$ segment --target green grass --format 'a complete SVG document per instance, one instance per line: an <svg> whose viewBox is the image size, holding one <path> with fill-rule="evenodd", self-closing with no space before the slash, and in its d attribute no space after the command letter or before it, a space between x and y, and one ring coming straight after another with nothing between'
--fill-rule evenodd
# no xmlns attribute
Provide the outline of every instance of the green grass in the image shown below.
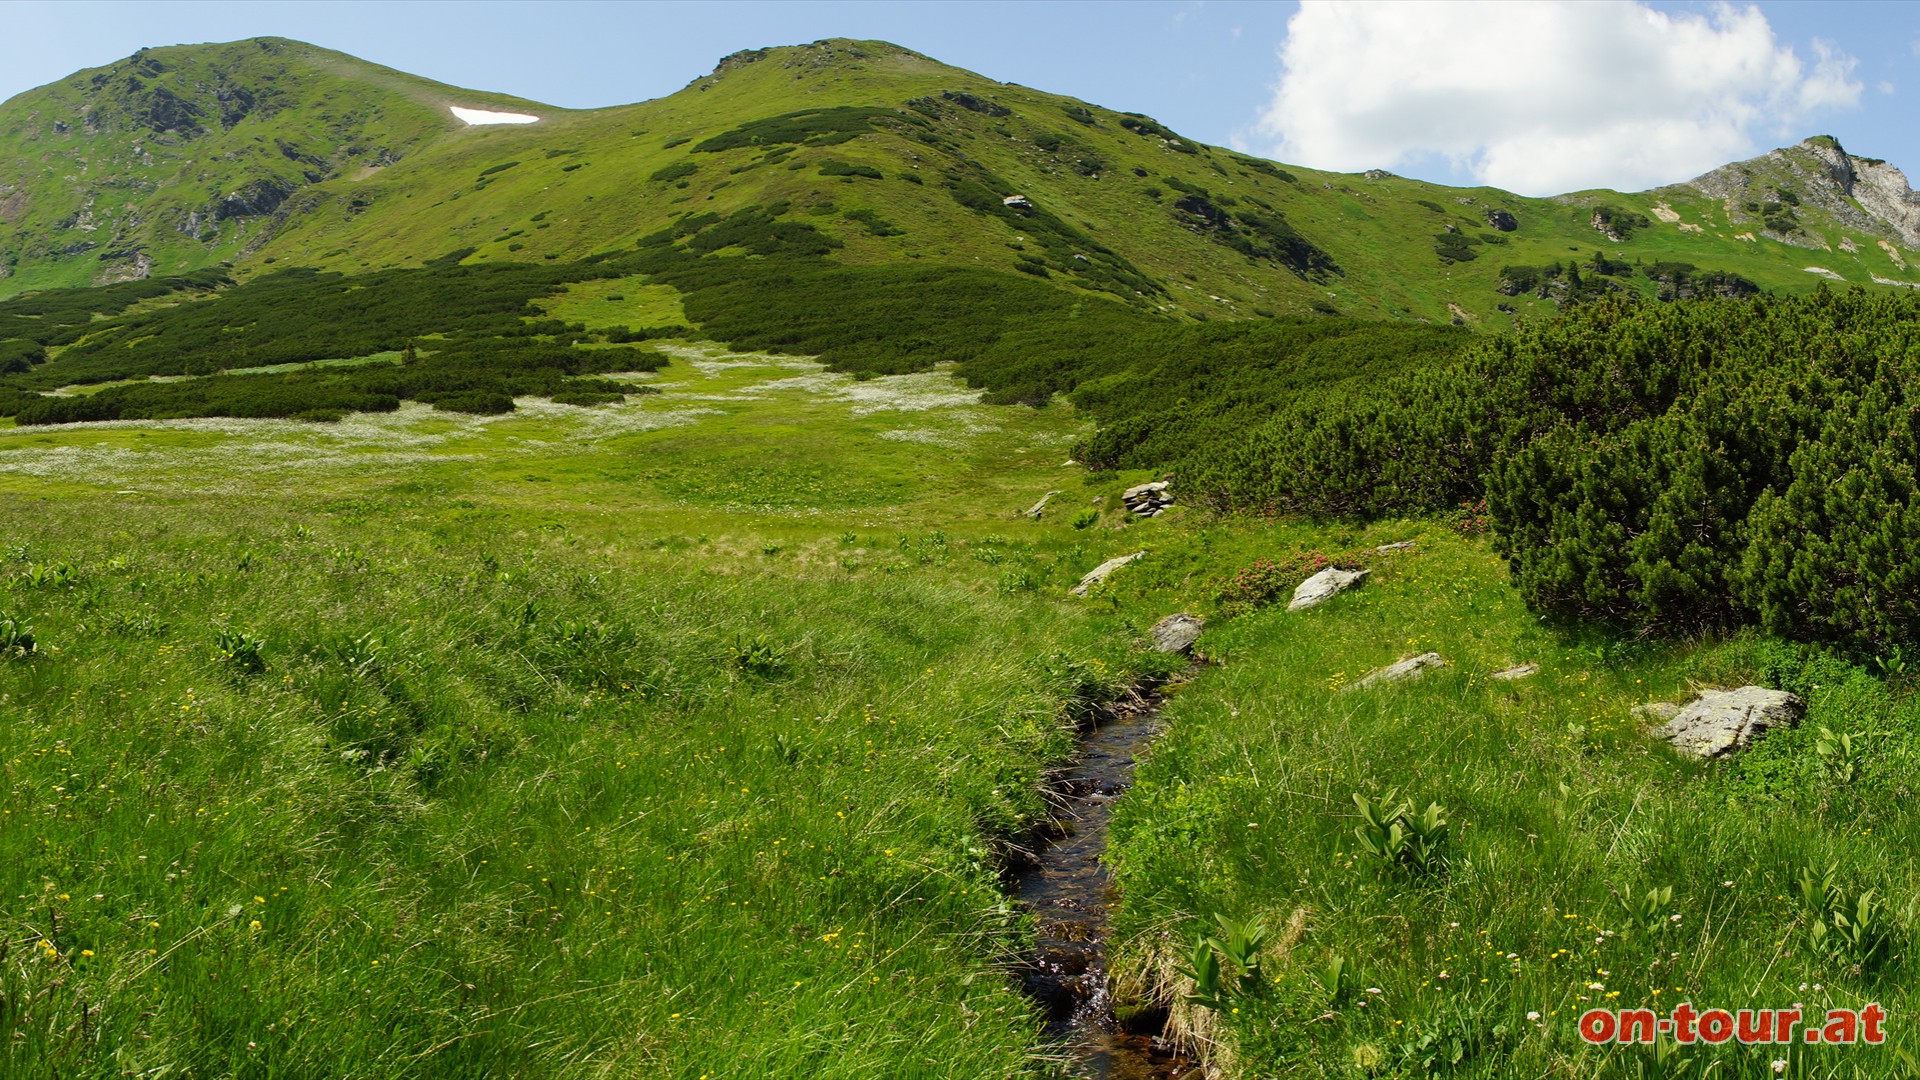
<svg viewBox="0 0 1920 1080"><path fill-rule="evenodd" d="M1180 997L1174 965L1212 915L1268 919L1267 985L1224 1016L1181 1005L1174 1018L1231 1075L1423 1076L1421 1041L1462 1051L1457 1075L1637 1076L1635 1061L1582 1049L1570 1029L1582 995L1626 1004L1884 1004L1899 1018L1916 1007L1906 959L1861 972L1810 954L1793 876L1837 861L1843 881L1906 904L1913 894L1915 711L1904 682L1765 640L1642 644L1548 626L1526 613L1486 545L1428 520L1322 527L1174 514L1133 523L1116 498L1146 470L1089 476L1061 464L1091 426L1069 408L986 407L941 371L860 381L803 361L674 344L651 394L596 410L527 403L508 417L458 417L417 406L329 425L207 419L0 430L0 615L32 627L36 654L0 661L0 1072L211 1075L1055 1076L1036 1015L1005 967L1030 936L996 879L1009 843L1044 812L1040 780L1071 748L1075 708L1167 663L1139 653L1146 626L1174 609L1208 614L1204 666L1170 699L1167 731L1120 810L1111 856L1123 885L1117 967L1136 994ZM1645 738L1629 706L1754 679L1806 693L1813 713L1729 767L1685 765ZM1237 569L1311 548L1337 555L1416 536L1414 553L1364 555L1372 580L1317 612L1221 610ZM1356 854L1352 796L1396 786L1447 808L1446 870L1421 880ZM1794 1049L1791 1076L1898 1076L1897 1049ZM1453 666L1405 688L1340 692L1371 668L1431 648ZM1677 924L1633 930L1615 898L1671 885ZM1813 749L1821 725L1856 736L1858 775L1844 783ZM1108 556L1149 552L1084 602L1064 590ZM1313 977L1333 955L1350 962L1353 996L1329 1003ZM1768 1051L1723 1057L1717 1076L1767 1076ZM1533 680L1497 685L1486 673L1522 660L1542 664ZM1058 488L1042 521L1018 512Z"/></svg>
<svg viewBox="0 0 1920 1080"><path fill-rule="evenodd" d="M1069 705L1148 662L1106 617L1056 598L1111 542L1014 519L1030 488L1051 481L1079 424L1067 412L989 411L937 375L857 382L796 361L717 357L682 361L659 376L664 393L605 412L556 409L483 422L414 410L361 427L207 421L7 433L0 456L9 527L0 572L0 610L33 627L38 652L0 663L4 941L0 1054L10 1071L39 1063L77 1074L170 1066L183 1074L420 1075L1006 1076L1036 1073L1037 1018L998 968L1025 940L997 879L1003 845L1041 815L1040 771L1072 748ZM786 468L760 496L716 498L731 449ZM853 490L925 491L878 506L790 483L804 472ZM969 513L949 514L942 491L982 471L994 479ZM683 497L650 475L695 468ZM72 567L71 580L47 585L43 567ZM259 492L262 467L291 498Z"/></svg>
<svg viewBox="0 0 1920 1080"><path fill-rule="evenodd" d="M679 291L668 285L651 283L645 275L630 276L573 283L538 305L546 315L569 324L581 324L594 331L620 326L632 329L687 325L687 317L681 306Z"/></svg>

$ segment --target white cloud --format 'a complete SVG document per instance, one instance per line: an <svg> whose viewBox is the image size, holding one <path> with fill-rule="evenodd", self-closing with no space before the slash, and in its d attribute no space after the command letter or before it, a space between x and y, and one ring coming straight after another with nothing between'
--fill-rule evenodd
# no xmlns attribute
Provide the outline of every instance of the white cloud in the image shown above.
<svg viewBox="0 0 1920 1080"><path fill-rule="evenodd" d="M1804 134L1794 129L1815 111L1856 106L1863 87L1852 76L1856 61L1826 42L1815 42L1811 62L1779 42L1759 9L1719 6L1706 15L1669 15L1636 3L1347 2L1303 0L1281 49L1282 79L1256 127L1275 157L1306 166L1342 171L1389 167L1439 154L1482 182L1532 195L1604 186L1632 190L1681 180L1757 152L1755 129L1776 141Z"/></svg>

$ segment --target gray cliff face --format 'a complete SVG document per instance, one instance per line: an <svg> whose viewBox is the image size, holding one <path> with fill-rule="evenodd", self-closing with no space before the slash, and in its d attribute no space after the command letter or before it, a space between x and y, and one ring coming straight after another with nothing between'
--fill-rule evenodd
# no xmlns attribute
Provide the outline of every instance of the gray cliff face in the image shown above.
<svg viewBox="0 0 1920 1080"><path fill-rule="evenodd" d="M1920 195L1912 190L1904 172L1888 163L1855 159L1858 171L1852 194L1864 210L1889 224L1899 234L1899 242L1906 247L1920 249Z"/></svg>
<svg viewBox="0 0 1920 1080"><path fill-rule="evenodd" d="M1815 136L1792 147L1777 149L1760 157L1720 167L1683 185L1725 202L1731 220L1781 242L1809 248L1825 247L1824 239L1800 226L1801 211L1812 209L1823 211L1844 228L1879 236L1910 249L1920 249L1920 200L1902 171L1882 160L1852 156L1830 136Z"/></svg>

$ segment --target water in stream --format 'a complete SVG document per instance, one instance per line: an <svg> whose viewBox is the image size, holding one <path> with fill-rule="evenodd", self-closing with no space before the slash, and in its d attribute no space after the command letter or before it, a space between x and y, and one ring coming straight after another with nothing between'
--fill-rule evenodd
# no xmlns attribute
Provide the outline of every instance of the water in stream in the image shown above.
<svg viewBox="0 0 1920 1080"><path fill-rule="evenodd" d="M1112 879L1101 862L1115 803L1132 783L1136 756L1150 745L1160 728L1156 701L1138 699L1110 709L1083 741L1081 755L1052 790L1063 804L1055 817L1053 837L1036 853L1036 862L1017 877L1017 896L1039 921L1037 949L1025 973L1026 989L1048 1009L1050 1036L1074 1059L1073 1075L1094 1080L1183 1080L1204 1075L1196 1064L1173 1055L1157 1037L1158 1024L1122 1026L1116 1019L1107 976L1105 950L1110 931L1109 912L1116 899Z"/></svg>

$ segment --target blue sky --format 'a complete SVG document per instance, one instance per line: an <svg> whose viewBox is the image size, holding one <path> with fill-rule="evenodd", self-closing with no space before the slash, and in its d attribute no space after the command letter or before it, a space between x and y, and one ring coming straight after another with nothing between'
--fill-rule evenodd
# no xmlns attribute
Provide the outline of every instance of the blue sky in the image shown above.
<svg viewBox="0 0 1920 1080"><path fill-rule="evenodd" d="M1155 117L1188 136L1321 168L1380 167L1444 183L1492 183L1537 194L1588 186L1642 187L1684 179L1708 167L1821 132L1836 135L1852 151L1920 169L1920 3L1439 3L1358 5L1164 0L1126 2L670 2L306 2L55 2L12 0L0 44L0 98L121 57L139 47L271 35L301 39L456 85L506 92L569 108L628 103L672 93L736 49L837 36L883 38L979 73Z"/></svg>

